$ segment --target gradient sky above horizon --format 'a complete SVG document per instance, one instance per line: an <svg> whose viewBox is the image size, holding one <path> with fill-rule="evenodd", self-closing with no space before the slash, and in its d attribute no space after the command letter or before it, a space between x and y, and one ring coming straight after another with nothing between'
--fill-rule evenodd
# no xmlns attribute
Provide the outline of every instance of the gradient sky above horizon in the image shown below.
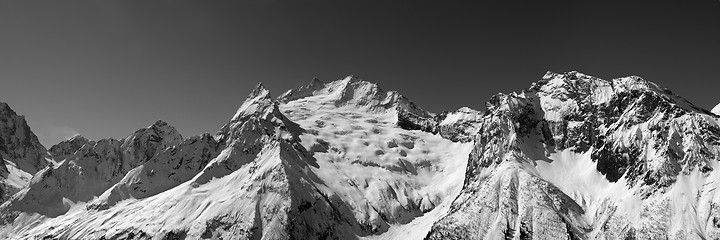
<svg viewBox="0 0 720 240"><path fill-rule="evenodd" d="M261 81L275 97L286 90L306 84L315 76L327 82L353 74L380 85L384 90L398 90L423 108L435 112L463 107L483 108L484 103L494 93L520 91L541 78L546 71L562 72L575 70L605 79L637 75L670 89L699 106L710 109L720 101L718 71L720 64L720 1L526 1L266 1L0 1L0 99L25 117L44 145L49 146L78 133L95 140L108 137L121 138L160 119L174 126L186 137L207 132L214 133L228 121L256 83Z"/></svg>

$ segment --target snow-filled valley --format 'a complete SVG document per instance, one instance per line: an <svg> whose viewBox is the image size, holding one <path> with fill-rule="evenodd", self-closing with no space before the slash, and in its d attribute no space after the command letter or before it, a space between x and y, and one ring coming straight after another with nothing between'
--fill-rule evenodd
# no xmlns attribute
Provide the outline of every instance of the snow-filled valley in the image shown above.
<svg viewBox="0 0 720 240"><path fill-rule="evenodd" d="M0 151L4 164L1 168L0 239L546 239L720 239L720 195L715 193L719 183L720 121L716 110L705 110L653 83L634 76L607 81L575 72L547 74L523 92L493 95L484 111L467 108L435 114L424 110L396 91L384 91L378 85L352 76L326 83L314 78L308 85L274 96L259 83L217 133L184 138L170 124L160 120L121 139L90 140L78 135L45 150L22 118L3 103L0 107Z"/></svg>

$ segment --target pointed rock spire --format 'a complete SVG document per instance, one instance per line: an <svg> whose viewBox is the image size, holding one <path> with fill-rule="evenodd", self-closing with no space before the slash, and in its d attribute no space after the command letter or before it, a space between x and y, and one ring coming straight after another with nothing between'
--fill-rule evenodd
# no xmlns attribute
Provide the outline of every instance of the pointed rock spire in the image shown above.
<svg viewBox="0 0 720 240"><path fill-rule="evenodd" d="M250 115L256 112L263 111L268 107L272 105L272 99L270 95L268 90L261 84L263 83L258 83L253 90L240 107L235 114L231 120L234 121L245 116Z"/></svg>
<svg viewBox="0 0 720 240"><path fill-rule="evenodd" d="M262 83L263 82L258 82L251 93L248 97L248 99L253 98L268 96L269 94L269 90L266 89Z"/></svg>
<svg viewBox="0 0 720 240"><path fill-rule="evenodd" d="M310 83L309 86L317 85L322 84L324 83L317 77L313 77L313 78Z"/></svg>

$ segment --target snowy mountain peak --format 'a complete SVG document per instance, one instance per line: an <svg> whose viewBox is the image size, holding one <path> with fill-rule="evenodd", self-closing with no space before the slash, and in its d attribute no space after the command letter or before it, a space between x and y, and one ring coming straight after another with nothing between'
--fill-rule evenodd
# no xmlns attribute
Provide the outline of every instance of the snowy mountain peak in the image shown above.
<svg viewBox="0 0 720 240"><path fill-rule="evenodd" d="M301 87L297 89L291 89L280 95L277 100L282 103L286 103L290 101L311 96L315 93L314 92L324 88L325 83L316 77L314 77L309 84Z"/></svg>
<svg viewBox="0 0 720 240"><path fill-rule="evenodd" d="M50 153L56 162L59 162L63 160L67 157L73 154L82 147L87 144L93 145L95 142L89 140L81 135L77 134L71 138L61 142L51 147L49 150Z"/></svg>
<svg viewBox="0 0 720 240"><path fill-rule="evenodd" d="M156 128L154 129L164 128L170 125L166 122L162 120L158 120L151 125L147 127L150 128Z"/></svg>
<svg viewBox="0 0 720 240"><path fill-rule="evenodd" d="M269 94L269 92L264 86L262 83L263 82L258 82L253 89L248 98L255 98L261 96L263 96Z"/></svg>
<svg viewBox="0 0 720 240"><path fill-rule="evenodd" d="M166 122L162 120L158 120L148 127L136 130L133 134L129 135L126 139L139 138L143 138L148 135L152 135L155 137L162 139L172 139L172 141L182 140L183 139L179 132L176 129L176 128L170 125ZM151 139L151 141L158 140L156 139Z"/></svg>
<svg viewBox="0 0 720 240"><path fill-rule="evenodd" d="M183 138L179 132L172 126L161 120L159 120L146 128L138 129L132 134L126 137L123 142L122 148L127 149L143 149L142 155L137 155L141 153L133 151L131 155L135 155L137 159L144 161L152 157L158 151L168 147L176 145L183 141Z"/></svg>
<svg viewBox="0 0 720 240"><path fill-rule="evenodd" d="M232 119L234 121L252 114L265 111L266 108L271 105L273 101L270 95L269 90L265 89L262 83L258 83L255 87L250 94L238 109Z"/></svg>
<svg viewBox="0 0 720 240"><path fill-rule="evenodd" d="M542 104L550 104L564 102L570 103L569 108L573 105L568 100L578 104L585 103L596 105L603 104L608 104L611 99L620 97L631 96L638 97L653 101L658 101L693 112L706 112L685 99L658 85L652 82L636 76L632 76L619 78L609 81L583 74L575 71L563 73L557 73L549 72L545 74L541 80L532 84L531 88L527 89L530 93L537 92L541 95L546 96L546 99L555 99L552 101L547 101Z"/></svg>
<svg viewBox="0 0 720 240"><path fill-rule="evenodd" d="M494 95L488 103L488 111L476 123L475 147L470 155L463 192L453 204L453 211L443 220L436 223L427 239L441 239L480 236L487 238L588 239L647 239L678 238L720 239L720 214L717 210L718 195L714 192L718 185L717 161L720 157L720 129L717 120L677 95L651 82L638 77L625 77L608 81L576 72L558 73L550 72L524 92ZM522 200L538 188L542 189L549 199ZM509 219L498 223L492 219Z"/></svg>
<svg viewBox="0 0 720 240"><path fill-rule="evenodd" d="M403 128L413 130L421 130L431 132L437 132L435 115L424 110L416 105L406 97L396 91L385 91L380 88L378 84L366 81L358 77L352 75L342 79L327 83L323 83L319 81L312 81L310 85L305 86L295 90L290 90L277 99L282 103L286 103L297 100L303 100L307 102L315 102L324 107L331 108L347 108L354 111L362 111L376 113L390 113L397 116L396 121L397 125Z"/></svg>
<svg viewBox="0 0 720 240"><path fill-rule="evenodd" d="M663 90L656 84L652 82L646 80L638 76L627 76L629 77L624 77L616 79L613 79L613 85L619 91L626 90L624 91L641 90L648 91L663 92Z"/></svg>
<svg viewBox="0 0 720 240"><path fill-rule="evenodd" d="M77 140L89 140L80 134L76 134L71 137L66 140L68 140L72 141Z"/></svg>

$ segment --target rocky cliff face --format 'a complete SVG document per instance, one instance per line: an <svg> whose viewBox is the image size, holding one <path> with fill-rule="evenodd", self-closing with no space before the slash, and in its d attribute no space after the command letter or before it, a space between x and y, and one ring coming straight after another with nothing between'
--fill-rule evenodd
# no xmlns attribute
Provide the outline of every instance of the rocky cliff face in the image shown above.
<svg viewBox="0 0 720 240"><path fill-rule="evenodd" d="M39 141L37 137L28 126L24 116L19 115L10 108L6 103L0 102L0 156L6 160L15 163L18 168L28 173L33 174L50 164L45 158L49 156L46 149Z"/></svg>
<svg viewBox="0 0 720 240"><path fill-rule="evenodd" d="M28 183L31 176L39 170L51 164L46 158L50 157L45 147L39 141L37 137L28 126L24 116L19 115L14 111L4 102L0 102L0 157L2 158L0 162L0 201L5 201Z"/></svg>
<svg viewBox="0 0 720 240"><path fill-rule="evenodd" d="M483 117L484 113L467 107L463 107L453 112L446 112L439 114L436 118L439 120L437 125L438 133L444 137L453 141L468 142L472 141L477 133L479 132L478 126Z"/></svg>
<svg viewBox="0 0 720 240"><path fill-rule="evenodd" d="M69 139L61 142L53 146L49 150L50 155L51 153L52 158L59 162L74 154L78 150L86 144L94 145L97 142L91 141L80 135L76 135Z"/></svg>

